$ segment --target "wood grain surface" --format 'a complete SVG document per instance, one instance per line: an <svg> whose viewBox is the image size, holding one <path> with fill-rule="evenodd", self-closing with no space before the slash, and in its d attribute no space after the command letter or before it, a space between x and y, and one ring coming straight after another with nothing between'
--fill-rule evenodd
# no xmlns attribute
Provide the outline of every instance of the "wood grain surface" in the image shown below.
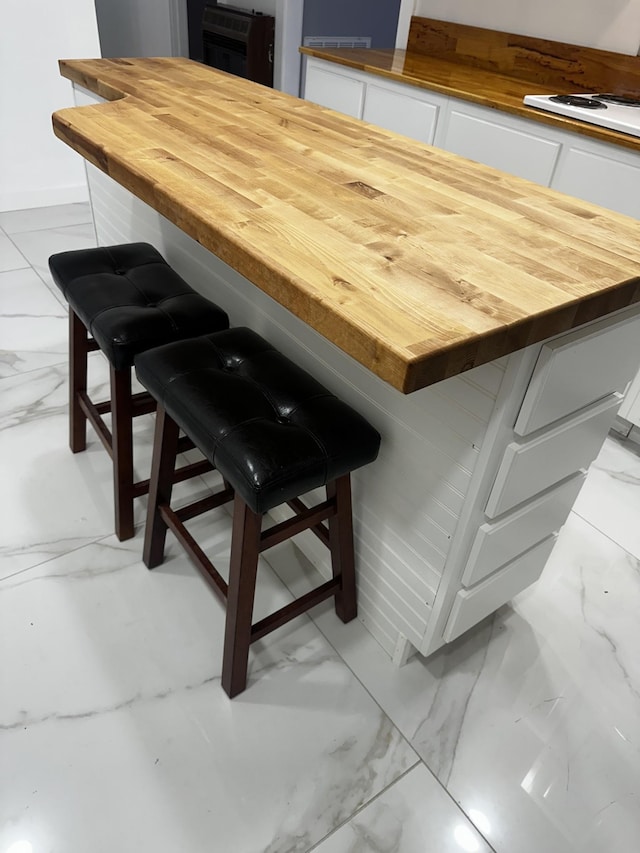
<svg viewBox="0 0 640 853"><path fill-rule="evenodd" d="M406 51L475 67L540 85L542 92L612 92L637 96L640 92L640 60L635 56L449 22L413 16L411 22Z"/></svg>
<svg viewBox="0 0 640 853"><path fill-rule="evenodd" d="M636 221L273 90L184 59L74 60L60 62L62 74L112 102L58 111L52 121L57 136L359 362L406 394L640 300L640 229Z"/></svg>

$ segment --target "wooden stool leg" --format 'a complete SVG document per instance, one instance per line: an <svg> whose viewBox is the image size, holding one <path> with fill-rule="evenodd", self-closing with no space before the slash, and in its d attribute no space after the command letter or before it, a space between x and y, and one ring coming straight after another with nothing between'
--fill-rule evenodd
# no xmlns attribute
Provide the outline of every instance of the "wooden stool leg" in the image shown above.
<svg viewBox="0 0 640 853"><path fill-rule="evenodd" d="M350 477L348 473L327 485L327 498L336 498L337 514L329 519L329 535L333 577L341 577L341 587L335 595L335 612L345 624L357 616L357 610L352 515Z"/></svg>
<svg viewBox="0 0 640 853"><path fill-rule="evenodd" d="M260 541L262 515L256 514L236 494L234 506L232 538L222 673L222 687L231 699L245 689L247 676L249 647L251 643L251 629Z"/></svg>
<svg viewBox="0 0 640 853"><path fill-rule="evenodd" d="M163 505L170 506L174 472L178 446L179 428L162 406L158 405L157 409L152 464L151 468L149 496L143 553L143 560L146 566L151 569L160 564L163 559L167 528L158 508Z"/></svg>
<svg viewBox="0 0 640 853"><path fill-rule="evenodd" d="M87 372L88 334L84 324L69 306L69 441L71 452L76 453L86 450L86 429L87 419L79 404L79 394L86 394L87 386Z"/></svg>
<svg viewBox="0 0 640 853"><path fill-rule="evenodd" d="M122 541L134 536L133 510L133 460L131 378L131 369L117 370L110 365L111 384L112 443L114 476L115 527L118 539Z"/></svg>

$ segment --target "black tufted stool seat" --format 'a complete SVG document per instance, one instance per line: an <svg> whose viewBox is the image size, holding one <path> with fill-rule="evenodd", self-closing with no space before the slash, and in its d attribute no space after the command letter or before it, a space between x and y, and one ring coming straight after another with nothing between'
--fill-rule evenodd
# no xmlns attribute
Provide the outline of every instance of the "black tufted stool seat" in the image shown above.
<svg viewBox="0 0 640 853"><path fill-rule="evenodd" d="M249 644L332 595L337 614L345 623L356 616L355 578L351 510L350 472L376 459L381 438L366 420L250 329L236 328L165 346L141 354L135 361L137 376L158 402L148 515L143 558L149 569L162 562L167 528L173 531L199 569L206 574L227 604L222 685L231 698L246 688ZM251 623L259 553L310 527L331 552L333 579L257 623ZM224 478L225 488L215 496L175 511L169 508L179 429L184 431ZM228 586L185 528L185 520L234 499L233 528ZM285 502L295 513L293 518L262 531L262 514ZM309 509L298 496L325 485L327 499Z"/></svg>
<svg viewBox="0 0 640 853"><path fill-rule="evenodd" d="M147 393L132 395L131 370L135 356L148 348L228 327L228 318L224 311L195 292L167 263L151 245L144 243L122 245L64 252L50 256L49 265L53 278L69 304L70 400L70 447L75 454L86 449L86 420L91 423L112 458L114 471L115 527L118 538L124 540L134 536L133 499L148 492L149 480L134 482L133 463L132 418L155 410L155 400ZM87 394L87 354L97 349L101 350L110 362L111 400L95 404ZM102 416L111 411L112 427L110 431ZM176 476L183 479L192 474L186 470Z"/></svg>

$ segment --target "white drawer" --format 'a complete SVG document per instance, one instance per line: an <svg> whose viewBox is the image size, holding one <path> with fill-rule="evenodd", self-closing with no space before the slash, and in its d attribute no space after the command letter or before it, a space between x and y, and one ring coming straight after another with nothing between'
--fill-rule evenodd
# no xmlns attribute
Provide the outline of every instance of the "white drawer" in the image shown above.
<svg viewBox="0 0 640 853"><path fill-rule="evenodd" d="M462 579L463 586L470 587L560 529L564 523L584 482L585 474L580 473L496 523L486 523L480 526L473 543Z"/></svg>
<svg viewBox="0 0 640 853"><path fill-rule="evenodd" d="M556 541L556 536L551 536L520 556L501 570L470 590L460 590L456 595L449 618L446 624L443 635L445 642L450 642L455 639L504 604L539 578Z"/></svg>
<svg viewBox="0 0 640 853"><path fill-rule="evenodd" d="M526 435L576 411L616 391L623 391L640 366L640 315L635 307L625 315L607 319L592 325L587 333L583 330L564 335L542 347L534 373L524 398L514 429L518 435Z"/></svg>
<svg viewBox="0 0 640 853"><path fill-rule="evenodd" d="M588 409L569 422L565 422L532 440L522 443L514 441L507 446L485 509L486 516L493 518L511 509L589 465L599 452L622 399L620 394L613 394Z"/></svg>

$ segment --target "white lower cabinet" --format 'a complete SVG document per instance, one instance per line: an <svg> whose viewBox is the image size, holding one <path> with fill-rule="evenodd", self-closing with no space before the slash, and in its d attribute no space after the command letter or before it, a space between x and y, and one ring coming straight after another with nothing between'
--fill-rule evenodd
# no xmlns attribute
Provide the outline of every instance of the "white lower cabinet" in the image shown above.
<svg viewBox="0 0 640 853"><path fill-rule="evenodd" d="M472 160L533 181L548 187L561 149L561 144L534 133L528 122L520 121L515 117L497 118L495 112L485 108L479 108L456 101L464 106L451 107L442 146L447 150Z"/></svg>
<svg viewBox="0 0 640 853"><path fill-rule="evenodd" d="M552 187L571 196L586 200L618 212L640 219L640 155L614 146L575 138L565 145L552 182Z"/></svg>
<svg viewBox="0 0 640 853"><path fill-rule="evenodd" d="M367 121L417 140L430 144L434 141L437 120L441 104L426 100L417 96L405 94L393 89L369 83L366 89L364 108L362 118ZM442 98L442 104L446 104L446 98Z"/></svg>
<svg viewBox="0 0 640 853"><path fill-rule="evenodd" d="M339 66L324 67L314 62L309 62L306 69L305 98L310 101L356 118L362 118L364 99L365 84L361 81L353 78L349 73L343 74L333 70Z"/></svg>

